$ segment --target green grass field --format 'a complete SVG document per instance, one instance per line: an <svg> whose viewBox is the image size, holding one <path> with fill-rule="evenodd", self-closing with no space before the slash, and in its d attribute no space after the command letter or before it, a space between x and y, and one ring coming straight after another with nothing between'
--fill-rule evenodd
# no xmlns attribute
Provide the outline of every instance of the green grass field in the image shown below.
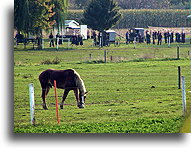
<svg viewBox="0 0 191 148"><path fill-rule="evenodd" d="M44 50L33 50L31 45L24 49L22 44L14 48L14 132L17 133L178 133L182 127L184 119L182 115L182 106L181 91L178 87L177 67L181 66L181 72L186 78L187 105L190 106L190 62L188 54L190 48L188 43L184 44L180 44L180 60L177 60L177 43L172 44L170 48L166 45L159 46L155 45L137 44L135 50L133 44L128 45L122 44L118 47L112 46L103 48L107 51L107 63L103 63L104 55L104 50L91 46L92 41L85 41L84 46L78 46L68 47L66 43L59 48L58 51L54 48L49 48L46 42ZM49 110L43 110L41 104L41 89L38 77L41 72L49 68L56 69L65 69L72 68L76 70L81 76L89 93L86 100L86 108L82 109L77 109L75 98L73 92L71 91L65 102L64 110L59 110L61 121L60 125L57 124L56 117L54 92L52 88L47 98L47 102ZM30 113L28 87L28 83L33 83L35 87L35 101L36 105L35 110L36 126L30 125ZM61 100L63 90L58 89L59 102Z"/></svg>

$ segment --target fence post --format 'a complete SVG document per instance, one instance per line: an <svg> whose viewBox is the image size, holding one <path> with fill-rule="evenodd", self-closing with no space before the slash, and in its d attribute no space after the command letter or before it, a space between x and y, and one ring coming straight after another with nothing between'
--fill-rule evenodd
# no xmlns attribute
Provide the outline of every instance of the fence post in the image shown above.
<svg viewBox="0 0 191 148"><path fill-rule="evenodd" d="M30 105L30 114L31 124L34 125L35 125L35 108L34 93L34 87L32 83L31 83L27 86L29 86L29 91Z"/></svg>
<svg viewBox="0 0 191 148"><path fill-rule="evenodd" d="M68 49L70 45L70 38L68 38Z"/></svg>
<svg viewBox="0 0 191 148"><path fill-rule="evenodd" d="M185 81L185 77L184 76L180 77L182 78L182 103L183 111L183 115L187 114L186 113L186 94Z"/></svg>
<svg viewBox="0 0 191 148"><path fill-rule="evenodd" d="M136 37L134 37L134 50L136 47Z"/></svg>
<svg viewBox="0 0 191 148"><path fill-rule="evenodd" d="M171 45L170 39L170 35L168 38L168 48L170 48L170 43Z"/></svg>
<svg viewBox="0 0 191 148"><path fill-rule="evenodd" d="M57 89L56 80L54 80L54 90L56 103L56 116L58 124L60 124L60 120L58 110L58 99L57 92L56 87Z"/></svg>
<svg viewBox="0 0 191 148"><path fill-rule="evenodd" d="M57 37L56 40L56 50L58 50L58 48L59 44L58 46L59 41L59 37Z"/></svg>
<svg viewBox="0 0 191 148"><path fill-rule="evenodd" d="M107 60L107 53L105 49L104 51L104 61L106 64Z"/></svg>
<svg viewBox="0 0 191 148"><path fill-rule="evenodd" d="M44 49L44 39L42 37L42 49Z"/></svg>
<svg viewBox="0 0 191 148"><path fill-rule="evenodd" d="M179 49L180 51L180 49L178 45L177 48L177 58L179 61L180 58L180 54L179 56L180 52Z"/></svg>
<svg viewBox="0 0 191 148"><path fill-rule="evenodd" d="M113 61L113 57L111 55L110 57L110 61L112 62Z"/></svg>
<svg viewBox="0 0 191 148"><path fill-rule="evenodd" d="M92 59L92 54L90 52L89 56L91 62Z"/></svg>
<svg viewBox="0 0 191 148"><path fill-rule="evenodd" d="M181 69L179 65L178 68L178 89L181 89Z"/></svg>

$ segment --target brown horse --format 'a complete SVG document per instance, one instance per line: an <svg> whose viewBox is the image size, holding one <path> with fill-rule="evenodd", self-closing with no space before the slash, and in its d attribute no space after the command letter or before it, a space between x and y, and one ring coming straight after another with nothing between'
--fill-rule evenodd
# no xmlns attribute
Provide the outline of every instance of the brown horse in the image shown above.
<svg viewBox="0 0 191 148"><path fill-rule="evenodd" d="M80 76L76 71L72 69L62 70L55 70L49 69L44 71L39 75L39 79L42 89L42 99L43 103L42 105L45 110L47 110L48 109L46 105L46 99L45 99L49 91L52 87L54 83L54 80L56 80L57 86L57 88L64 89L64 92L61 104L60 103L60 108L63 109L64 102L70 90L73 90L76 98L78 108L84 108L85 100L87 92L83 81L80 77Z"/></svg>

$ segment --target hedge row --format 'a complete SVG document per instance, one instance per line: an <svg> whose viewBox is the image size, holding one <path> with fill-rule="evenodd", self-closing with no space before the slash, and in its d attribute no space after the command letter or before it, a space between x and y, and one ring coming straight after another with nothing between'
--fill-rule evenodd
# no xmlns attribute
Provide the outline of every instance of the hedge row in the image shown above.
<svg viewBox="0 0 191 148"><path fill-rule="evenodd" d="M113 28L119 28L119 29L123 28L142 27L147 28L148 26L161 27L191 27L191 22L187 17L190 13L190 11L188 10L176 10L172 9L168 10L161 10L141 9L134 9L130 10L120 10L121 14L122 12L122 17L118 24ZM73 19L81 23L81 19L83 16L83 10L69 10L68 13L68 18L66 19Z"/></svg>

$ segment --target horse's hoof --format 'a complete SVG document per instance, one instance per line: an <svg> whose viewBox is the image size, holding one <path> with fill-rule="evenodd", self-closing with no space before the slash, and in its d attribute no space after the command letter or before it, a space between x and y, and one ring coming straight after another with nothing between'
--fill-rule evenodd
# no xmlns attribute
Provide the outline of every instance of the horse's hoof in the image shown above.
<svg viewBox="0 0 191 148"><path fill-rule="evenodd" d="M81 103L79 103L78 106L78 108L85 108L85 105Z"/></svg>
<svg viewBox="0 0 191 148"><path fill-rule="evenodd" d="M63 105L60 105L60 109L63 109Z"/></svg>
<svg viewBox="0 0 191 148"><path fill-rule="evenodd" d="M47 107L43 107L44 110L48 110L48 108Z"/></svg>

